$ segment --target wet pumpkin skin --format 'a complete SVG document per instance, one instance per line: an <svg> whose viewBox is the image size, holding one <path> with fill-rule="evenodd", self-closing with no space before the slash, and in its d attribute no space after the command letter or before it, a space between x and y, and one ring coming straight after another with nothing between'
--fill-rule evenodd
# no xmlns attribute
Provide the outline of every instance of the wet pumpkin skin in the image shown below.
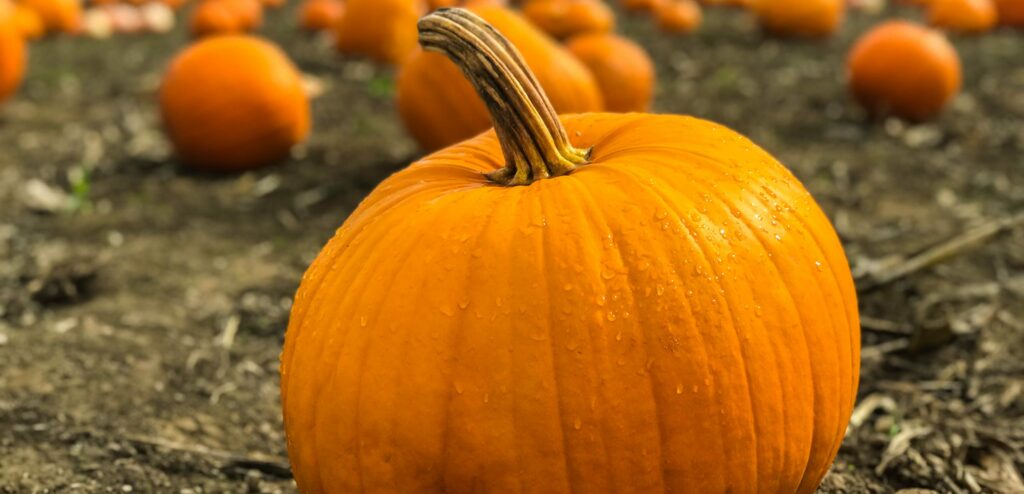
<svg viewBox="0 0 1024 494"><path fill-rule="evenodd" d="M294 303L282 357L282 398L290 459L298 486L303 493L570 492L606 493L813 492L838 451L855 397L859 371L859 324L854 286L842 247L827 218L793 175L766 152L728 128L695 118L638 114L589 114L560 117L573 155L586 161L552 178L530 177L523 186L506 186L508 146L492 131L429 156L382 182L347 219L304 276ZM495 114L504 137L519 135L511 116Z"/></svg>

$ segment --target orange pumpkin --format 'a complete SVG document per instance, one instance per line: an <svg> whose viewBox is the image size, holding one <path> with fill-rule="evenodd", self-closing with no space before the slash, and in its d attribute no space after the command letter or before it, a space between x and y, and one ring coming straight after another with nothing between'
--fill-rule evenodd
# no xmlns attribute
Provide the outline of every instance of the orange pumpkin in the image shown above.
<svg viewBox="0 0 1024 494"><path fill-rule="evenodd" d="M785 167L751 141L720 125L691 117L639 114L587 114L558 117L515 49L465 10L434 12L420 23L422 44L456 59L486 101L498 128L424 158L384 181L356 209L306 272L293 304L281 364L281 395L292 470L301 492L492 493L514 492L587 493L813 493L842 442L857 389L859 369L859 323L855 287L839 238L812 197Z"/></svg>
<svg viewBox="0 0 1024 494"><path fill-rule="evenodd" d="M619 0L625 10L633 12L653 12L664 3L669 0Z"/></svg>
<svg viewBox="0 0 1024 494"><path fill-rule="evenodd" d="M522 14L539 28L555 38L562 39L585 33L601 33L611 31L615 23L615 18L611 9L600 0L531 0L525 4L522 10Z"/></svg>
<svg viewBox="0 0 1024 494"><path fill-rule="evenodd" d="M204 0L193 10L190 22L190 31L194 37L201 37L213 35L241 33L245 31L241 20L235 11L227 2L220 0Z"/></svg>
<svg viewBox="0 0 1024 494"><path fill-rule="evenodd" d="M702 11L700 6L692 0L666 0L656 11L657 23L660 30L670 33L685 34L694 32L699 28L702 22Z"/></svg>
<svg viewBox="0 0 1024 494"><path fill-rule="evenodd" d="M24 77L27 57L27 48L16 23L14 6L5 0L0 0L0 103L4 102L16 92Z"/></svg>
<svg viewBox="0 0 1024 494"><path fill-rule="evenodd" d="M848 62L850 85L853 95L870 110L877 113L891 113L910 120L926 120L938 114L954 97L961 87L962 79L960 61L955 49L941 33L906 21L889 21L871 30L860 39L853 48Z"/></svg>
<svg viewBox="0 0 1024 494"><path fill-rule="evenodd" d="M73 34L80 31L82 24L82 8L79 0L22 0L23 5L35 11L43 23L47 31L58 32Z"/></svg>
<svg viewBox="0 0 1024 494"><path fill-rule="evenodd" d="M268 8L281 8L286 4L286 0L260 0L261 6Z"/></svg>
<svg viewBox="0 0 1024 494"><path fill-rule="evenodd" d="M482 132L492 125L485 105L474 93L472 86L460 76L459 68L441 55L419 50L408 58L399 75L397 86L397 105L406 127L421 146L428 151L439 149ZM603 106L601 94L594 77L586 67L570 53L513 11L497 6L477 4L470 8L497 28L514 43L538 78L559 112L570 113L601 110Z"/></svg>
<svg viewBox="0 0 1024 494"><path fill-rule="evenodd" d="M933 26L961 33L979 33L991 30L997 24L997 12L991 0L934 0L930 5L928 13L929 23Z"/></svg>
<svg viewBox="0 0 1024 494"><path fill-rule="evenodd" d="M773 34L784 36L811 37L820 37L829 35L836 31L844 17L846 0L752 0L751 6L763 28Z"/></svg>
<svg viewBox="0 0 1024 494"><path fill-rule="evenodd" d="M993 0L997 9L999 22L1004 25L1020 27L1024 27L1024 0Z"/></svg>
<svg viewBox="0 0 1024 494"><path fill-rule="evenodd" d="M605 110L616 112L648 111L652 99L655 80L655 70L654 65L646 51L640 46L629 39L610 33L577 35L565 47L592 72L603 96Z"/></svg>
<svg viewBox="0 0 1024 494"><path fill-rule="evenodd" d="M241 35L225 35L207 38L197 42L175 57L167 71L160 92L161 111L166 130L176 152L185 164L202 169L231 171L248 169L274 163L286 157L293 146L305 139L310 127L309 103L300 74L284 53L274 45L258 38Z"/></svg>
<svg viewBox="0 0 1024 494"><path fill-rule="evenodd" d="M262 24L262 6L258 0L204 0L193 12L191 22L191 31L194 37L223 34L237 34L254 30Z"/></svg>
<svg viewBox="0 0 1024 494"><path fill-rule="evenodd" d="M214 0L225 2L232 8L240 22L243 29L249 31L257 29L263 23L263 7L259 0Z"/></svg>
<svg viewBox="0 0 1024 494"><path fill-rule="evenodd" d="M425 11L425 4L415 0L348 0L345 14L336 27L337 50L344 54L364 56L382 63L399 64L416 48L416 21Z"/></svg>
<svg viewBox="0 0 1024 494"><path fill-rule="evenodd" d="M22 4L16 4L13 8L13 20L18 31L24 39L29 40L37 39L45 34L45 26L39 15L32 9Z"/></svg>
<svg viewBox="0 0 1024 494"><path fill-rule="evenodd" d="M299 17L299 23L302 29L309 31L318 31L330 29L337 25L340 21L344 14L344 4L337 0L306 0L300 8Z"/></svg>

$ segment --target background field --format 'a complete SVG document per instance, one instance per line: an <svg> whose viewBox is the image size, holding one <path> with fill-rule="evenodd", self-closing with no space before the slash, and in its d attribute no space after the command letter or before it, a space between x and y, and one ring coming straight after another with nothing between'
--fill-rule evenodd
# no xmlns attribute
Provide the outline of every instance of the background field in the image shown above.
<svg viewBox="0 0 1024 494"><path fill-rule="evenodd" d="M417 158L418 150L402 129L393 105L394 72L362 62L340 60L323 39L299 34L290 8L270 13L263 34L281 43L304 72L317 79L326 92L314 102L315 128L311 140L283 165L241 175L198 175L175 164L161 135L154 102L163 66L188 40L180 29L169 36L123 37L105 41L54 38L32 46L30 75L17 98L0 110L0 492L291 492L279 414L277 361L292 295L306 266L361 198L383 178ZM856 13L837 38L822 42L764 40L750 20L735 11L709 11L702 33L685 39L659 36L646 19L622 18L621 29L647 46L658 63L660 83L656 111L698 115L727 124L757 141L793 169L833 219L859 277L865 326L860 408L823 492L888 492L917 486L944 492L1024 492L1024 262L1024 229L1000 222L1024 213L1024 31L955 40L965 66L966 90L939 121L915 127L892 121L871 122L847 97L843 80L843 59L854 38L879 18ZM878 268L979 227L1002 230L983 245L936 267L872 289L872 273L893 272Z"/></svg>

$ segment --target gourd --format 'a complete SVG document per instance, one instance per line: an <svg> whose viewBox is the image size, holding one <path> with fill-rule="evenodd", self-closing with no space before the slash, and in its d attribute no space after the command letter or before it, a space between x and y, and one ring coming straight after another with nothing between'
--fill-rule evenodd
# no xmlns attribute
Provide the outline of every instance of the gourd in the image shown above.
<svg viewBox="0 0 1024 494"><path fill-rule="evenodd" d="M961 66L956 50L941 33L906 21L889 21L870 30L855 43L848 60L849 84L854 97L870 111L877 114L889 113L914 121L927 120L937 115L956 95L962 84Z"/></svg>
<svg viewBox="0 0 1024 494"><path fill-rule="evenodd" d="M432 13L419 22L421 44L452 57L479 91L494 119L496 129L424 158L382 182L348 218L306 272L293 304L281 360L281 393L290 462L301 493L401 492L405 494L489 492L624 493L814 492L842 441L857 389L859 366L859 325L855 290L843 247L825 215L791 172L752 142L725 127L695 118L666 115L595 113L559 117L516 49L474 14L454 9Z"/></svg>
<svg viewBox="0 0 1024 494"><path fill-rule="evenodd" d="M416 50L404 63L399 73L397 88L397 106L405 126L424 150L431 151L456 143L490 128L490 119L485 105L476 95L471 84L462 78L457 66L439 54ZM549 96L557 111L567 113L598 111L603 108L602 96L593 75L589 70L566 50L515 12L503 7L492 5L474 4L470 8L497 28L515 44Z"/></svg>
<svg viewBox="0 0 1024 494"><path fill-rule="evenodd" d="M842 22L845 12L845 6L846 0L751 0L751 7L763 28L770 33L782 36L805 37L821 37L829 35L836 31Z"/></svg>
<svg viewBox="0 0 1024 494"><path fill-rule="evenodd" d="M582 34L573 38L565 45L567 49L591 71L603 96L605 110L615 112L647 111L650 106L655 84L655 70L654 65L646 51L639 45L628 39L612 33Z"/></svg>
<svg viewBox="0 0 1024 494"><path fill-rule="evenodd" d="M24 40L16 24L14 8L7 0L0 0L0 103L4 102L13 95L21 84L24 77L27 60L27 48Z"/></svg>
<svg viewBox="0 0 1024 494"><path fill-rule="evenodd" d="M559 39L563 39L586 33L602 33L611 31L615 24L615 17L611 9L600 0L530 0L524 4L522 12L525 17L542 30L551 36Z"/></svg>
<svg viewBox="0 0 1024 494"><path fill-rule="evenodd" d="M932 0L928 10L928 21L932 26L960 33L981 33L991 30L997 23L997 12L992 0Z"/></svg>
<svg viewBox="0 0 1024 494"><path fill-rule="evenodd" d="M160 107L166 132L183 164L206 170L233 171L249 169L274 163L286 157L292 147L305 139L310 127L309 102L300 74L284 53L273 44L255 37L240 35L225 35L206 38L194 44L175 57L165 74L160 93Z"/></svg>
<svg viewBox="0 0 1024 494"><path fill-rule="evenodd" d="M330 29L337 25L340 21L344 14L344 4L338 0L306 0L300 8L299 17L299 23L302 29L309 31L318 31Z"/></svg>

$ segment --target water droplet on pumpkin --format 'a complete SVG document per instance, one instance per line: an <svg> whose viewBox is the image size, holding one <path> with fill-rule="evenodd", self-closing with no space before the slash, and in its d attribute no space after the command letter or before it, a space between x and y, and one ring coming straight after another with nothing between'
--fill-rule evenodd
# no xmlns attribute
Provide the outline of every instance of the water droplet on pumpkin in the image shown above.
<svg viewBox="0 0 1024 494"><path fill-rule="evenodd" d="M616 314L612 311L608 311L606 315L607 320L611 322L616 320Z"/></svg>
<svg viewBox="0 0 1024 494"><path fill-rule="evenodd" d="M454 388L458 395L459 393L459 395L463 394L463 388L461 384L457 382L454 383Z"/></svg>
<svg viewBox="0 0 1024 494"><path fill-rule="evenodd" d="M467 300L462 300L464 301L460 301L458 305L460 309L465 310L468 306L470 302Z"/></svg>
<svg viewBox="0 0 1024 494"><path fill-rule="evenodd" d="M775 234L774 237L777 241L781 241L782 239L781 235L779 234Z"/></svg>
<svg viewBox="0 0 1024 494"><path fill-rule="evenodd" d="M656 294L660 296L664 294L665 288L664 286L659 284L659 285L656 286Z"/></svg>
<svg viewBox="0 0 1024 494"><path fill-rule="evenodd" d="M682 384L678 384L676 388L676 394L682 394L683 390L683 388Z"/></svg>
<svg viewBox="0 0 1024 494"><path fill-rule="evenodd" d="M723 228L719 230L720 235L724 238L727 238L727 233L726 229Z"/></svg>
<svg viewBox="0 0 1024 494"><path fill-rule="evenodd" d="M602 278L606 280L610 280L614 278L616 274L615 272L609 269L604 269L601 274Z"/></svg>
<svg viewBox="0 0 1024 494"><path fill-rule="evenodd" d="M660 220L665 219L668 215L668 211L666 210L660 209L655 212L655 219Z"/></svg>
<svg viewBox="0 0 1024 494"><path fill-rule="evenodd" d="M815 261L815 265L818 271L820 272L824 270L824 269L823 265L821 261Z"/></svg>
<svg viewBox="0 0 1024 494"><path fill-rule="evenodd" d="M619 331L616 335L615 337L616 341L621 341L622 337L623 336L621 331Z"/></svg>
<svg viewBox="0 0 1024 494"><path fill-rule="evenodd" d="M576 418L573 423L574 429L579 430L582 428L582 422L580 418Z"/></svg>
<svg viewBox="0 0 1024 494"><path fill-rule="evenodd" d="M596 302L598 306L604 306L606 303L606 296L602 294L597 297Z"/></svg>

